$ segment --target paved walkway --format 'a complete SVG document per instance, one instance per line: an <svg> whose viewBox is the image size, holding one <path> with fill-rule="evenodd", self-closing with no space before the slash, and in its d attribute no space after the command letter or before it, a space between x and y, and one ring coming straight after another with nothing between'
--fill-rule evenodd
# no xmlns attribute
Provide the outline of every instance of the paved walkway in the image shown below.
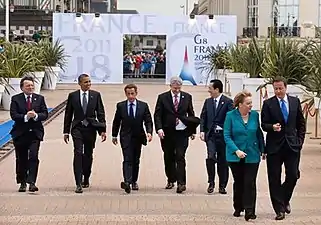
<svg viewBox="0 0 321 225"><path fill-rule="evenodd" d="M105 143L98 142L95 151L91 187L81 195L74 193L74 180L72 170L72 144L67 145L62 142L62 132L63 114L46 127L46 136L41 148L40 158L41 160L38 183L40 190L37 194L18 193L14 177L14 158L13 154L0 163L0 225L72 225L97 225L126 225L165 225L246 224L243 218L236 218L232 217L231 178L228 188L228 195L223 196L216 193L210 196L206 194L207 180L204 160L205 156L205 145L198 139L190 142L190 146L187 153L187 192L182 195L175 194L175 190L164 190L166 179L164 173L163 158L157 136L142 152L141 169L139 182L140 190L127 195L119 187L122 177L121 164L122 160L121 149L112 145L110 139ZM321 153L320 140L311 140L307 137L307 143L304 147L301 168L301 176L292 203L292 214L288 216L285 221L277 222L283 224L321 224L321 186L320 171ZM265 163L261 163L258 180L257 220L250 224L275 224L274 216L268 195ZM110 123L113 117L116 102L123 99L123 86L116 85L95 87L103 93L103 99L106 107L109 132L111 128ZM157 94L167 89L164 85L143 85L139 85L139 97L149 102L153 112ZM206 87L184 87L193 94L194 99L195 111L198 115L204 99L208 95ZM61 101L65 99L66 93L77 87L59 86L60 90L48 96ZM308 129L313 131L312 126Z"/></svg>

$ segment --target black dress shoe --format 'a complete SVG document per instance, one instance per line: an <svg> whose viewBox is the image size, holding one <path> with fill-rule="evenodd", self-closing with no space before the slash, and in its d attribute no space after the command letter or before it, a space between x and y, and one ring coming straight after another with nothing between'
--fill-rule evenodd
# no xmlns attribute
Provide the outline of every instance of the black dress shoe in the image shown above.
<svg viewBox="0 0 321 225"><path fill-rule="evenodd" d="M219 193L222 194L227 194L227 192L225 188L221 187L219 189Z"/></svg>
<svg viewBox="0 0 321 225"><path fill-rule="evenodd" d="M125 182L121 182L121 188L125 190L125 192L129 194L131 192L131 188L129 183Z"/></svg>
<svg viewBox="0 0 321 225"><path fill-rule="evenodd" d="M235 210L233 214L234 217L240 217L241 216L241 212L245 211L243 209L241 210Z"/></svg>
<svg viewBox="0 0 321 225"><path fill-rule="evenodd" d="M246 221L253 220L254 220L258 217L254 214L252 213L246 213L244 217Z"/></svg>
<svg viewBox="0 0 321 225"><path fill-rule="evenodd" d="M29 192L35 192L39 190L37 186L35 184L31 183L29 186Z"/></svg>
<svg viewBox="0 0 321 225"><path fill-rule="evenodd" d="M179 184L177 187L176 193L181 193L185 191L186 191L186 186L184 185Z"/></svg>
<svg viewBox="0 0 321 225"><path fill-rule="evenodd" d="M135 191L139 190L139 187L137 183L133 183L132 186L132 190L136 190Z"/></svg>
<svg viewBox="0 0 321 225"><path fill-rule="evenodd" d="M19 188L18 191L21 192L26 192L27 185L25 184L27 183L21 183Z"/></svg>
<svg viewBox="0 0 321 225"><path fill-rule="evenodd" d="M75 193L83 193L82 186L80 185L79 184L76 188Z"/></svg>
<svg viewBox="0 0 321 225"><path fill-rule="evenodd" d="M285 205L285 213L290 214L291 212L291 208L289 203Z"/></svg>
<svg viewBox="0 0 321 225"><path fill-rule="evenodd" d="M285 213L284 212L280 212L279 214L278 212L275 218L275 220L281 220L285 219Z"/></svg>
<svg viewBox="0 0 321 225"><path fill-rule="evenodd" d="M213 183L209 183L209 187L208 185L207 191L209 194L214 192L214 184Z"/></svg>
<svg viewBox="0 0 321 225"><path fill-rule="evenodd" d="M168 182L165 188L166 189L172 189L174 187L174 183L170 182Z"/></svg>
<svg viewBox="0 0 321 225"><path fill-rule="evenodd" d="M89 181L86 181L86 180L82 182L82 188L89 188Z"/></svg>

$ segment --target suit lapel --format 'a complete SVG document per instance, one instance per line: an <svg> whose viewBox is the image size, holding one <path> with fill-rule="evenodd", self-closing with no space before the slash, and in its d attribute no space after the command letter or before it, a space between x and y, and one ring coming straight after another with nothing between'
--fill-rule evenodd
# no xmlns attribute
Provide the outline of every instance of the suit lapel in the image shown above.
<svg viewBox="0 0 321 225"><path fill-rule="evenodd" d="M218 101L218 105L216 109L216 115L218 115L219 111L220 111L224 104L224 96L222 95L219 102Z"/></svg>
<svg viewBox="0 0 321 225"><path fill-rule="evenodd" d="M183 92L182 93L181 91L180 96L178 107L178 112L181 107L181 105L185 102L183 102L185 98L185 96Z"/></svg>
<svg viewBox="0 0 321 225"><path fill-rule="evenodd" d="M136 101L136 109L134 117L137 118L141 110L141 105L139 101L137 99Z"/></svg>
<svg viewBox="0 0 321 225"><path fill-rule="evenodd" d="M92 107L94 97L92 92L91 91L90 89L88 92L88 102L86 110L86 113L84 114L87 114L89 108L90 110L90 107Z"/></svg>
<svg viewBox="0 0 321 225"><path fill-rule="evenodd" d="M171 91L169 91L167 95L167 96L169 103L170 106L175 113L175 109L172 96L171 93Z"/></svg>
<svg viewBox="0 0 321 225"><path fill-rule="evenodd" d="M288 122L290 118L290 117L292 113L291 114L291 109L293 106L294 102L292 101L293 99L289 96L287 94L288 102Z"/></svg>
<svg viewBox="0 0 321 225"><path fill-rule="evenodd" d="M32 95L31 104L31 108L34 109L37 103L38 99L36 95L34 94Z"/></svg>
<svg viewBox="0 0 321 225"><path fill-rule="evenodd" d="M25 97L24 93L21 93L21 97L20 95L21 99L21 103L23 104L26 111L27 113L28 110L27 105L27 101Z"/></svg>
<svg viewBox="0 0 321 225"><path fill-rule="evenodd" d="M280 104L278 99L275 95L273 100L276 111L280 119L284 122L285 122L284 119L283 114L281 110Z"/></svg>

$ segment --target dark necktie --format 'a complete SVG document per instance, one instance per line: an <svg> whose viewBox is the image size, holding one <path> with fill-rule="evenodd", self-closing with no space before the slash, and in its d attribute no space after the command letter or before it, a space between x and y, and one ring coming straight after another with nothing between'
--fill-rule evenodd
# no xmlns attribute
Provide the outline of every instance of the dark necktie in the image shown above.
<svg viewBox="0 0 321 225"><path fill-rule="evenodd" d="M27 106L27 110L30 111L31 109L31 100L30 96L27 96L27 103L26 101Z"/></svg>
<svg viewBox="0 0 321 225"><path fill-rule="evenodd" d="M86 96L86 93L83 93L82 106L83 111L86 116L86 114L88 104ZM84 126L88 126L89 123L88 122L85 118L82 122Z"/></svg>
<svg viewBox="0 0 321 225"><path fill-rule="evenodd" d="M287 124L288 116L288 112L284 99L282 99L281 102L281 109L283 116L284 119Z"/></svg>
<svg viewBox="0 0 321 225"><path fill-rule="evenodd" d="M178 103L178 96L176 93L174 96L174 107L176 114L178 110L179 101ZM179 123L179 120L176 116L176 127Z"/></svg>
<svg viewBox="0 0 321 225"><path fill-rule="evenodd" d="M130 103L129 114L130 117L133 118L134 118L134 108L133 110L134 103Z"/></svg>

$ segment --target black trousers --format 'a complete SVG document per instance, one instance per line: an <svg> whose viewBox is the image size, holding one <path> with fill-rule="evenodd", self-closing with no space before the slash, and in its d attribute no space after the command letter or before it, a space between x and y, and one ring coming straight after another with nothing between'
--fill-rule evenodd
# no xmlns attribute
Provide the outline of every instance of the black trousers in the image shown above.
<svg viewBox="0 0 321 225"><path fill-rule="evenodd" d="M271 202L275 212L277 213L281 212L285 212L285 207L290 201L300 173L299 170L300 152L295 152L290 149L287 143L276 153L267 155L267 165L269 186ZM285 179L283 183L281 183L281 179L282 167L283 163L285 168Z"/></svg>
<svg viewBox="0 0 321 225"><path fill-rule="evenodd" d="M232 173L234 181L233 186L233 206L235 210L242 210L244 209L246 213L251 213L255 214L257 192L256 187L256 181L259 165L259 163L245 163L244 158L239 162L231 162L229 163Z"/></svg>
<svg viewBox="0 0 321 225"><path fill-rule="evenodd" d="M131 184L136 183L138 179L141 153L142 145L141 140L138 138L132 137L129 145L126 145L129 147L123 148L122 147L123 161L123 174L124 182Z"/></svg>
<svg viewBox="0 0 321 225"><path fill-rule="evenodd" d="M92 127L87 127L80 125L71 130L71 134L73 141L74 148L74 152L73 167L76 185L81 185L83 176L85 180L89 180L91 173L92 164L93 160L93 149L95 148L96 134L96 130Z"/></svg>
<svg viewBox="0 0 321 225"><path fill-rule="evenodd" d="M169 182L173 182L173 183L177 181L178 184L185 185L186 183L186 165L185 156L189 141L187 132L185 130L179 131L174 130L172 131L164 131L165 135L164 139L161 139L161 144L164 155L165 173Z"/></svg>
<svg viewBox="0 0 321 225"><path fill-rule="evenodd" d="M18 138L13 140L14 148L15 146L16 166L16 179L17 183L27 183L31 184L31 183L35 184L37 179L39 164L39 160L38 156L40 144L40 141L36 137L35 133L31 131L30 132Z"/></svg>
<svg viewBox="0 0 321 225"><path fill-rule="evenodd" d="M207 154L206 165L208 176L208 183L210 183L214 184L215 182L215 164L217 164L217 171L219 178L219 187L222 188L226 188L228 181L229 174L227 161L226 160L226 147L223 134L223 131L219 131L215 133L214 131L209 134L208 139L207 141L206 139L207 150Z"/></svg>

